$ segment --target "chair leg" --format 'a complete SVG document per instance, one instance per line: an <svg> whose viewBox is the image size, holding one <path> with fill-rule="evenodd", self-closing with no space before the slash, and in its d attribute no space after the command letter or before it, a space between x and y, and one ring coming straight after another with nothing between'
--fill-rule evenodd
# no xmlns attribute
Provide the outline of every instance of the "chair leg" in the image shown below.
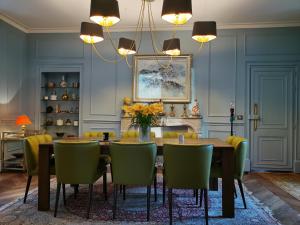
<svg viewBox="0 0 300 225"><path fill-rule="evenodd" d="M172 219L172 211L173 201L172 196L173 198L172 193L172 188L169 188L168 191L168 196L169 210L169 224L172 225L173 220Z"/></svg>
<svg viewBox="0 0 300 225"><path fill-rule="evenodd" d="M238 183L239 187L243 202L245 210L246 208L247 210L247 207L244 194L242 182L239 178L238 181Z"/></svg>
<svg viewBox="0 0 300 225"><path fill-rule="evenodd" d="M32 176L28 176L27 181L27 182L24 198L23 203L27 203L26 202L27 197L31 182Z"/></svg>
<svg viewBox="0 0 300 225"><path fill-rule="evenodd" d="M114 184L114 189L113 193L114 197L113 206L113 219L117 218L116 217L117 200L118 192L118 185L116 184Z"/></svg>
<svg viewBox="0 0 300 225"><path fill-rule="evenodd" d="M147 188L147 221L151 220L150 219L150 201L151 189L151 185L148 185Z"/></svg>
<svg viewBox="0 0 300 225"><path fill-rule="evenodd" d="M107 172L105 171L103 175L103 190L105 201L107 201Z"/></svg>
<svg viewBox="0 0 300 225"><path fill-rule="evenodd" d="M110 167L111 177L112 183L113 181L113 177L112 164L110 162Z"/></svg>
<svg viewBox="0 0 300 225"><path fill-rule="evenodd" d="M78 198L77 197L77 195L79 191L79 184L75 184L73 185L74 191L74 199Z"/></svg>
<svg viewBox="0 0 300 225"><path fill-rule="evenodd" d="M92 203L93 191L93 184L89 184L89 197L88 206L86 218L89 219L89 216Z"/></svg>
<svg viewBox="0 0 300 225"><path fill-rule="evenodd" d="M55 206L54 217L56 217L57 213L57 211L59 200L60 195L61 183L59 182L57 182L56 198Z"/></svg>
<svg viewBox="0 0 300 225"><path fill-rule="evenodd" d="M208 225L208 190L206 189L204 189L204 201L205 213L205 217L206 225Z"/></svg>
<svg viewBox="0 0 300 225"><path fill-rule="evenodd" d="M154 191L155 203L157 200L157 175L156 170L155 168L154 181Z"/></svg>
<svg viewBox="0 0 300 225"><path fill-rule="evenodd" d="M193 189L193 197L196 197L196 189Z"/></svg>
<svg viewBox="0 0 300 225"><path fill-rule="evenodd" d="M196 197L195 195L196 199L196 205L198 205L199 197L199 193L197 188L195 191Z"/></svg>
<svg viewBox="0 0 300 225"><path fill-rule="evenodd" d="M235 198L237 198L237 194L235 184L234 185L234 194Z"/></svg>
<svg viewBox="0 0 300 225"><path fill-rule="evenodd" d="M127 199L126 198L126 186L124 185L122 185L123 191L122 190L123 194L123 200Z"/></svg>
<svg viewBox="0 0 300 225"><path fill-rule="evenodd" d="M202 207L203 193L203 189L201 189L200 194L200 209Z"/></svg>
<svg viewBox="0 0 300 225"><path fill-rule="evenodd" d="M163 174L163 206L165 204L165 200L166 188L165 180L164 171Z"/></svg>
<svg viewBox="0 0 300 225"><path fill-rule="evenodd" d="M65 184L62 184L63 193L63 197L64 207L66 204L66 195L65 188Z"/></svg>

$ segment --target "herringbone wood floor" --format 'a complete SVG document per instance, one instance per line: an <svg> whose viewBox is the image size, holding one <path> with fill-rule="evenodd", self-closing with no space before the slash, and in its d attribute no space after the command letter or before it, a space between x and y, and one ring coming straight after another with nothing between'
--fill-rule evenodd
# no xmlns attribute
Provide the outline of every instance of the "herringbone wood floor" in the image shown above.
<svg viewBox="0 0 300 225"><path fill-rule="evenodd" d="M300 202L289 194L262 177L257 173L251 173L244 176L244 183L248 190L252 192L254 196L262 202L272 210L274 217L278 219L282 224L289 225L293 225L300 224ZM23 197L27 179L27 175L24 173L0 173L0 207L3 205L12 201L19 197ZM31 185L31 189L37 187L37 177L33 177Z"/></svg>

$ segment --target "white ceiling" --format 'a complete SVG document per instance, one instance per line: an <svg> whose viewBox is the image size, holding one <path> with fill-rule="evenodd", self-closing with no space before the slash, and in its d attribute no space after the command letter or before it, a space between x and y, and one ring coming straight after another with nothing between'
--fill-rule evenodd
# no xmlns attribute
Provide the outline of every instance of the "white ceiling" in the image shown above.
<svg viewBox="0 0 300 225"><path fill-rule="evenodd" d="M201 20L216 20L218 28L239 28L262 27L296 26L300 26L300 0L192 0L193 10L193 17L184 28L189 29L192 27L192 21ZM21 29L26 32L78 32L79 30L81 21L89 21L89 14L90 0L0 0L0 18ZM121 20L113 29L118 31L131 30L136 25L141 0L119 0L119 4ZM157 28L166 30L172 27L160 17L163 0L155 0L152 4L153 12Z"/></svg>

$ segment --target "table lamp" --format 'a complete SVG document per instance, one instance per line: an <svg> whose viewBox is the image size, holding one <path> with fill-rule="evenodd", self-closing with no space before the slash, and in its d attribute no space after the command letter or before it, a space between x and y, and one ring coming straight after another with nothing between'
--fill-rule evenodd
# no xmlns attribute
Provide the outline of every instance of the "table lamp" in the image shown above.
<svg viewBox="0 0 300 225"><path fill-rule="evenodd" d="M28 125L32 124L32 123L28 116L26 115L21 115L17 117L16 121L16 125L21 125L22 133L24 136L25 134L26 125Z"/></svg>

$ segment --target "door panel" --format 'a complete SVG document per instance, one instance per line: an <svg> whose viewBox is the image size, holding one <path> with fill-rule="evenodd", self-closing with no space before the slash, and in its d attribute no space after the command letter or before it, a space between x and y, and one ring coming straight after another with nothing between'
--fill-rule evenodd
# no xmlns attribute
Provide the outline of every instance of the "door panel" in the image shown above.
<svg viewBox="0 0 300 225"><path fill-rule="evenodd" d="M292 170L293 142L293 130L292 126L293 122L293 114L292 110L293 98L293 86L294 68L281 66L252 66L250 72L251 85L250 104L250 114L251 124L250 136L252 149L251 152L251 169Z"/></svg>

